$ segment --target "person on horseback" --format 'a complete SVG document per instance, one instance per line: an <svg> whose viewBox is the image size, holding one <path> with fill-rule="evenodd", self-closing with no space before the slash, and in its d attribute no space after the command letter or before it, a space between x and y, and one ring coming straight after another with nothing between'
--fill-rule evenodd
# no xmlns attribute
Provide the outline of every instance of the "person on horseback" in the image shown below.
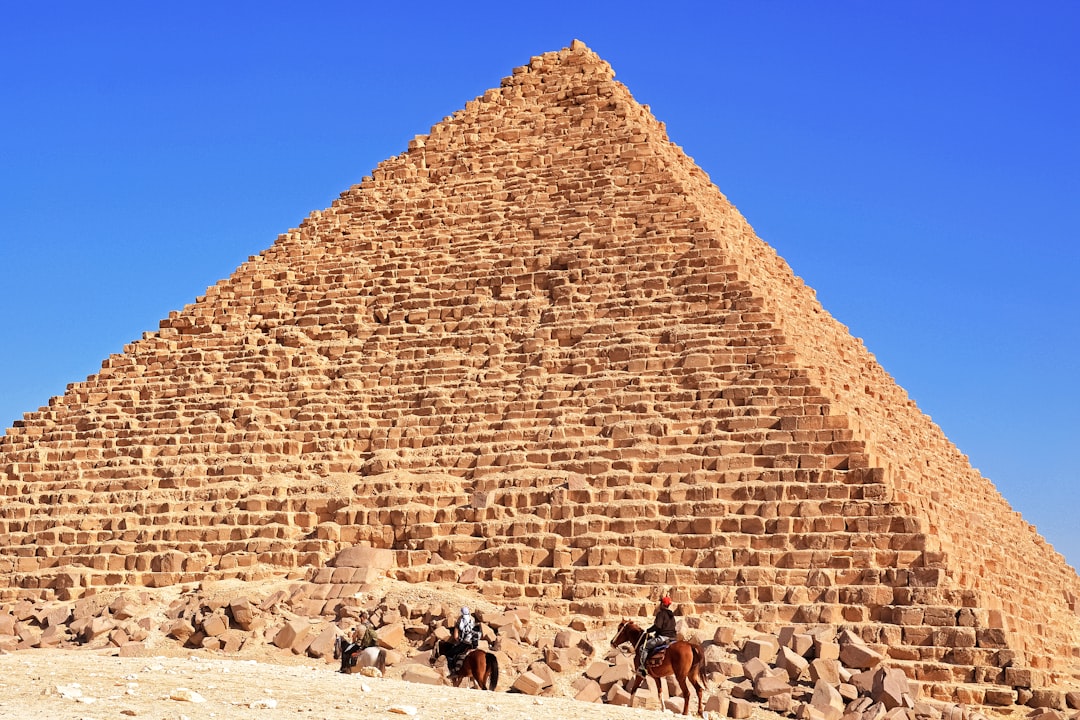
<svg viewBox="0 0 1080 720"><path fill-rule="evenodd" d="M461 613L459 619L452 632L452 638L456 641L464 645L469 649L474 649L478 646L479 640L479 628L474 616L471 613L470 609L466 606L461 608Z"/></svg>
<svg viewBox="0 0 1080 720"><path fill-rule="evenodd" d="M677 635L676 628L676 621L673 613L670 608L672 603L671 598L665 595L661 600L655 615L653 624L642 634L638 649L638 657L639 673L643 676L647 676L646 661L651 651L661 645L669 644L675 640Z"/></svg>
<svg viewBox="0 0 1080 720"><path fill-rule="evenodd" d="M360 616L360 625L353 629L350 640L341 650L341 672L346 672L347 668L355 665L357 656L362 650L376 646L379 641L367 614L365 613Z"/></svg>
<svg viewBox="0 0 1080 720"><path fill-rule="evenodd" d="M453 667L460 661L467 652L478 647L480 633L478 625L468 606L461 608L460 618L451 630L451 640L454 644L446 652L449 664Z"/></svg>

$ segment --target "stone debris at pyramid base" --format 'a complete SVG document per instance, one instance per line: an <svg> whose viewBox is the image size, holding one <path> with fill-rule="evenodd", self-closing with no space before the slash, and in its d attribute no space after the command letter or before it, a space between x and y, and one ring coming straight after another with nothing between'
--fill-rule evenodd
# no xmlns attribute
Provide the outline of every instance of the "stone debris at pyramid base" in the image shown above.
<svg viewBox="0 0 1080 720"><path fill-rule="evenodd" d="M302 617L325 617L379 576L422 586L451 584L552 620L650 616L658 597L668 593L689 617L726 618L762 633L859 638L856 649L902 672L923 698L975 705L1051 703L1080 687L1080 577L1025 521L776 254L595 54L578 43L535 58L375 168L370 175L135 342L0 436L0 601L13 619L44 603L81 603L131 590L161 591L216 582L292 581L309 590L287 596ZM794 684L789 711L814 717L836 698L824 688L816 706ZM783 705L780 670L791 676L800 661L790 656L767 683L773 704ZM70 634L95 640L114 631L93 620ZM204 641L229 645L220 611ZM828 675L827 657L800 655ZM287 629L281 644L297 642L302 624ZM16 648L36 644L19 630Z"/></svg>

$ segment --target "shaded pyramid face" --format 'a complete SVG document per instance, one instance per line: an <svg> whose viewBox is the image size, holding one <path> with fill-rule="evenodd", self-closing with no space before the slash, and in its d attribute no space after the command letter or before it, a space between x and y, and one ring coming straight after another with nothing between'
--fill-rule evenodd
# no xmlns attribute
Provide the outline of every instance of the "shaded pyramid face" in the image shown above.
<svg viewBox="0 0 1080 720"><path fill-rule="evenodd" d="M786 624L852 626L936 695L982 701L968 683L1037 688L1080 676L1080 578L1009 506L771 250L595 54L577 44L536 58L376 168L370 176L135 343L0 438L0 586L3 598L80 595L121 586L159 586L217 577L252 578L320 565L344 547L360 544L395 550L397 577L418 582L468 580L494 602L532 603L547 613L604 616L648 613L659 592L669 592L685 612L728 613L769 630Z"/></svg>

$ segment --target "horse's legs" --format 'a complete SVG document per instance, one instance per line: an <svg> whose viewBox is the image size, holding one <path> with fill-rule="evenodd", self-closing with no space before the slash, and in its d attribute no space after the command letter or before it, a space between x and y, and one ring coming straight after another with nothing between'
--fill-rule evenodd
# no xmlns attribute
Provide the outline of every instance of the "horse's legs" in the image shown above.
<svg viewBox="0 0 1080 720"><path fill-rule="evenodd" d="M663 712L664 708L663 699L663 683L661 677L654 677L656 684L657 693L659 706L659 711Z"/></svg>
<svg viewBox="0 0 1080 720"><path fill-rule="evenodd" d="M635 671L633 678L628 689L630 697L629 707L633 708L634 702L635 694L639 687L642 680L642 677Z"/></svg>
<svg viewBox="0 0 1080 720"><path fill-rule="evenodd" d="M685 674L676 674L676 677L684 698L684 706L683 715L687 715L689 707L690 701L689 691L687 685ZM699 695L699 703L700 701L700 693Z"/></svg>

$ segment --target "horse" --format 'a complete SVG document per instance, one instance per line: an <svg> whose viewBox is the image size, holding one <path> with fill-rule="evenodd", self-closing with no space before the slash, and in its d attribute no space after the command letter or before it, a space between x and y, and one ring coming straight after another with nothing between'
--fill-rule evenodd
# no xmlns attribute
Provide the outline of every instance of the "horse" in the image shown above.
<svg viewBox="0 0 1080 720"><path fill-rule="evenodd" d="M674 675L685 699L683 714L687 716L690 702L687 680L691 683L697 694L697 715L702 715L702 705L703 683L700 675L704 652L699 644L685 641L675 641L666 647L653 653L646 662L647 675L657 680L657 696L663 709L663 689L660 680L669 675ZM611 644L614 648L625 643L631 643L635 650L643 639L644 632L633 620L623 619ZM634 695L644 679L635 669L634 678L628 689L632 707Z"/></svg>
<svg viewBox="0 0 1080 720"><path fill-rule="evenodd" d="M455 687L460 687L462 680L468 678L480 689L495 690L498 683L499 671L497 657L492 653L477 649L467 649L457 664L455 661L457 642L436 640L432 650L430 663L433 667L440 656L446 656L449 676Z"/></svg>
<svg viewBox="0 0 1080 720"><path fill-rule="evenodd" d="M341 667L339 672L350 674L360 672L363 668L370 667L376 668L380 673L384 673L386 661L386 651L376 646L365 648L354 647L350 649L351 642L344 637L340 635L335 639L333 659L341 659Z"/></svg>

